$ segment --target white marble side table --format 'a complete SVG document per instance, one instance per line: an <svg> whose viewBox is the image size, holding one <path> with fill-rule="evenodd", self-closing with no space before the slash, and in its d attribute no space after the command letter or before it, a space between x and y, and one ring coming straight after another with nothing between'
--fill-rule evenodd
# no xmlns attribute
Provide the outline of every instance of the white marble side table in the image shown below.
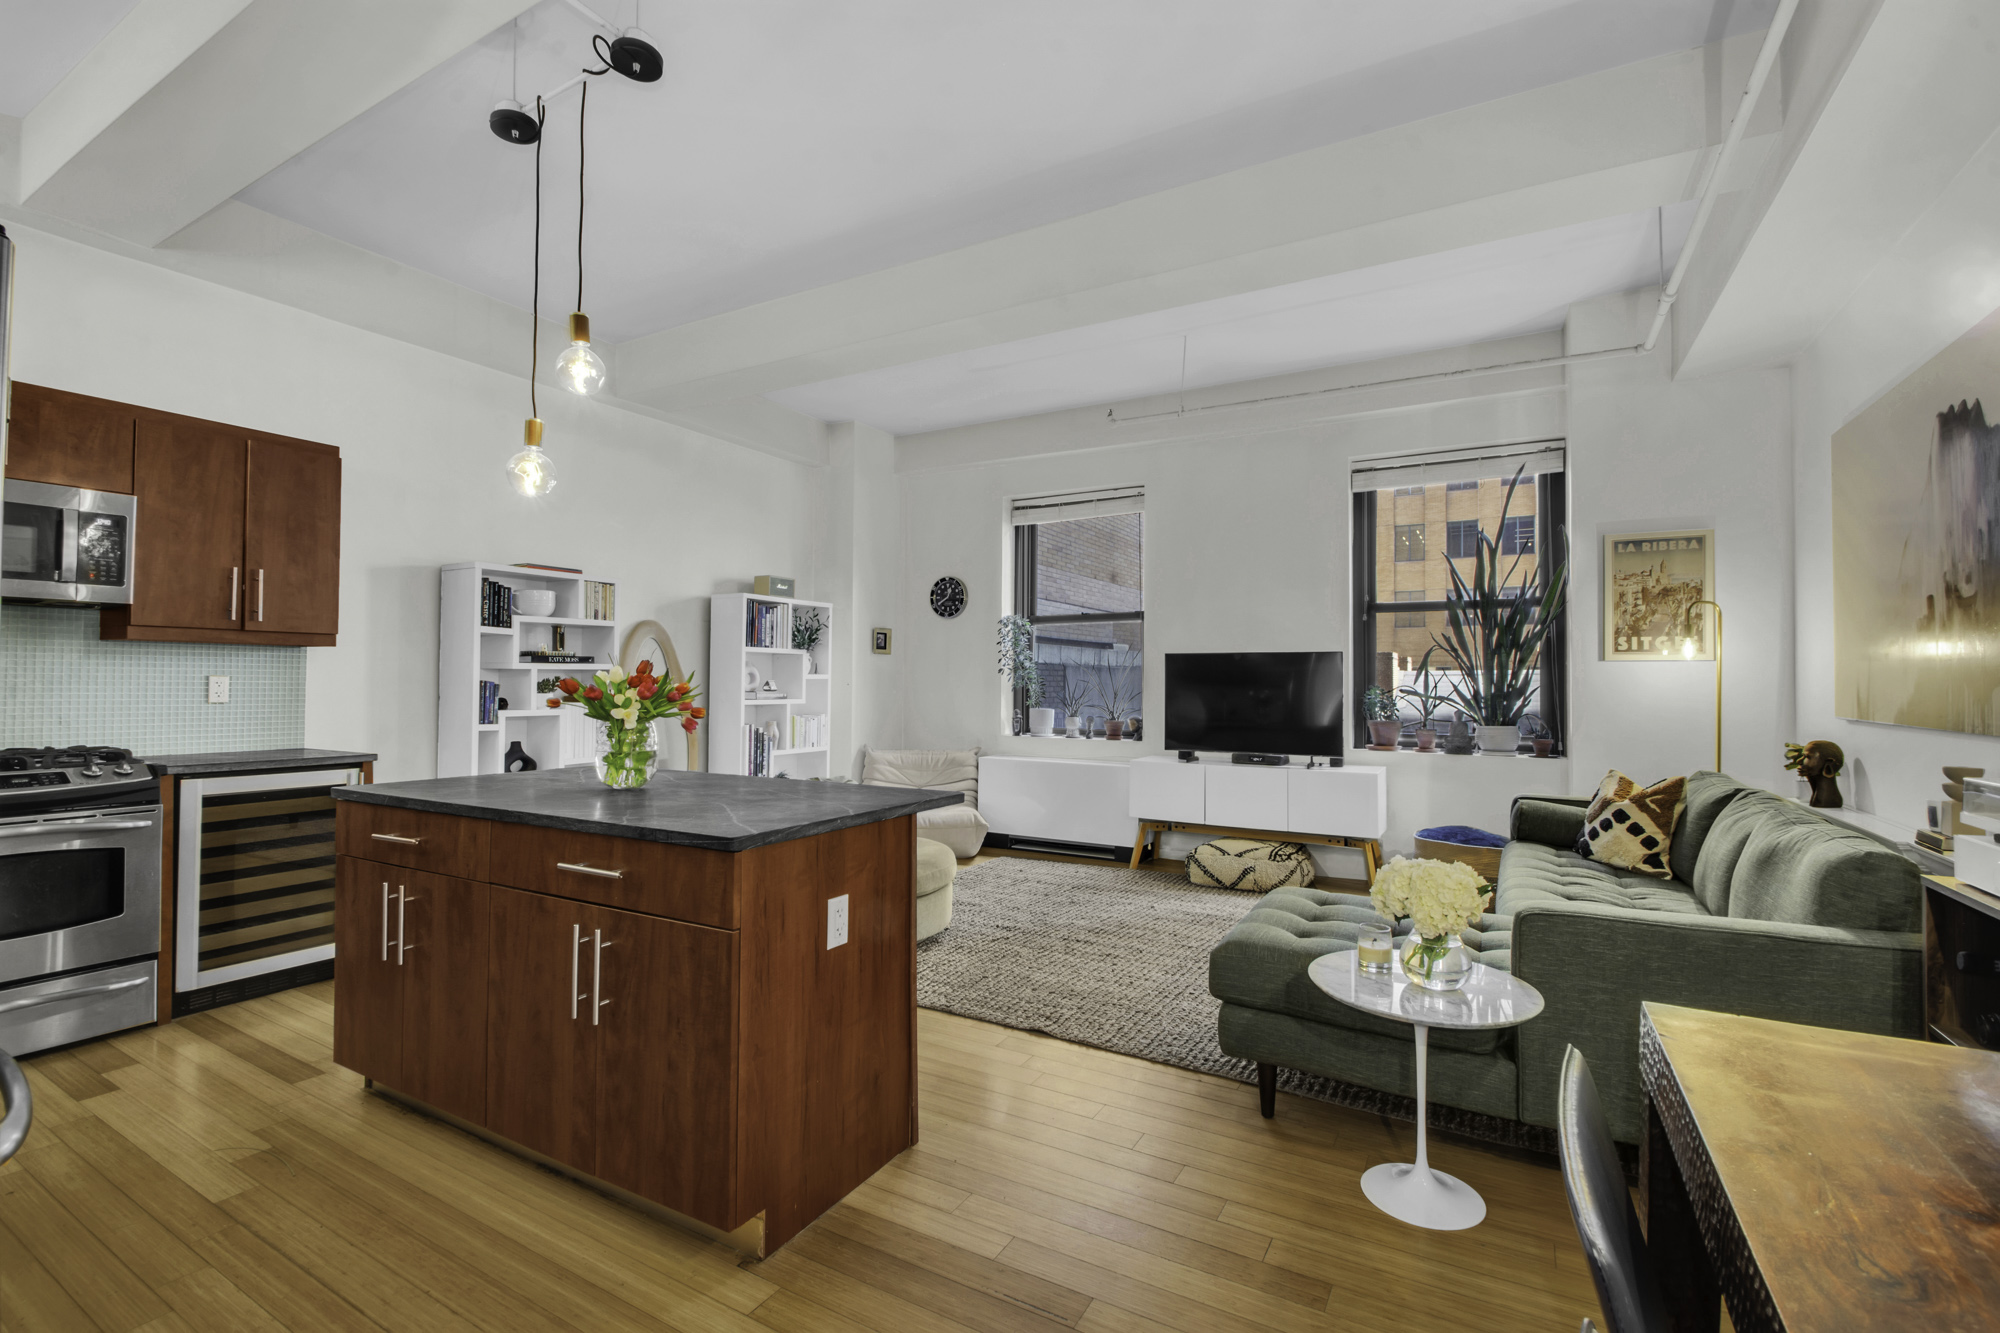
<svg viewBox="0 0 2000 1333"><path fill-rule="evenodd" d="M1504 972L1476 963L1461 990L1442 992L1428 990L1408 981L1397 961L1386 974L1361 971L1354 949L1319 956L1308 968L1309 979L1330 997L1361 1011L1413 1025L1416 1045L1417 1143L1415 1164L1379 1164L1362 1174L1363 1193L1382 1211L1412 1225L1437 1230L1467 1229L1482 1221L1487 1210L1481 1195L1460 1180L1429 1167L1427 1155L1427 1034L1432 1027L1460 1030L1505 1028L1526 1022L1541 1012L1545 1001L1536 989Z"/></svg>

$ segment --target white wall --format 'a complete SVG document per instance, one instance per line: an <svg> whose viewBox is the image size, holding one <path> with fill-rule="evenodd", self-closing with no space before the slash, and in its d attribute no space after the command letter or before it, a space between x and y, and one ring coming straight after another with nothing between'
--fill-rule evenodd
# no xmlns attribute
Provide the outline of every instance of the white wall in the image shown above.
<svg viewBox="0 0 2000 1333"><path fill-rule="evenodd" d="M434 772L438 565L469 559L567 564L619 583L620 620L655 618L668 627L684 665L706 676L708 594L745 588L756 572L805 572L811 553L812 469L545 387L540 406L562 482L546 501L523 501L506 486L501 465L517 448L528 405L525 380L210 283L25 228L9 226L19 248L12 369L17 379L333 444L343 456L342 601L338 647L307 650L306 744L376 751L382 780L428 777Z"/></svg>
<svg viewBox="0 0 2000 1333"><path fill-rule="evenodd" d="M2000 143L1989 139L1796 363L1794 389L1797 531L1797 739L1829 738L1842 746L1849 763L1842 784L1849 804L1907 827L1922 825L1924 801L1940 796L1943 765L1983 766L2000 774L2000 739L1841 719L1834 708L1832 544L1841 539L1831 520L1831 437L1844 423L2000 306L2000 240L1992 221L2000 212Z"/></svg>

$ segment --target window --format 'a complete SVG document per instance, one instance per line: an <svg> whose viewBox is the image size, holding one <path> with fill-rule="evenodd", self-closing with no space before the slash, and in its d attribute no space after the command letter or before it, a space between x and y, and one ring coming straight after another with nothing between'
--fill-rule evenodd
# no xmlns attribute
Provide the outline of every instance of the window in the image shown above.
<svg viewBox="0 0 2000 1333"><path fill-rule="evenodd" d="M1519 446L1513 457L1443 456L1358 463L1354 469L1353 666L1349 689L1357 745L1367 741L1358 703L1369 683L1414 684L1414 669L1445 631L1453 587L1452 570L1469 579L1483 533L1506 559L1499 572L1508 581L1503 597L1537 596L1547 575L1539 553L1565 550L1563 532L1566 493L1561 444ZM1562 668L1565 630L1560 618L1548 633L1528 714L1550 725L1561 746L1565 739ZM1422 509L1434 516L1448 500L1453 517L1443 523L1443 559L1428 563L1424 525L1397 521L1398 513L1415 514L1419 502L1404 497L1411 475L1424 477ZM1534 478L1523 476L1503 521L1498 513L1510 476L1525 461ZM1433 656L1433 690L1444 693L1450 678L1437 679L1450 665L1441 652ZM1404 719L1414 718L1416 706L1406 698L1399 701ZM1457 712L1450 704L1437 711L1449 721ZM1371 485L1371 470L1383 477Z"/></svg>
<svg viewBox="0 0 2000 1333"><path fill-rule="evenodd" d="M1070 496L1015 503L1015 605L1035 626L1036 659L1042 682L1041 706L1083 718L1086 731L1102 734L1107 717L1126 721L1140 716L1143 698L1143 580L1144 518L1137 490L1113 498L1087 497L1083 505ZM1016 691L1015 712L1025 731L1028 705L1023 692ZM1057 517L1080 508L1087 510L1081 517ZM1108 507L1125 512L1089 512Z"/></svg>
<svg viewBox="0 0 2000 1333"><path fill-rule="evenodd" d="M1399 497L1412 496L1420 496L1424 494L1424 488L1419 486L1395 488L1394 494Z"/></svg>

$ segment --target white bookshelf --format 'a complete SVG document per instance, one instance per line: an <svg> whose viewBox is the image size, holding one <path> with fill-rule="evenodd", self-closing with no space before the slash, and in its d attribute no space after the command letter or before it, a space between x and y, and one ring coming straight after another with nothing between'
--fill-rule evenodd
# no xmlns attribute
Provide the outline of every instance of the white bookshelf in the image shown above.
<svg viewBox="0 0 2000 1333"><path fill-rule="evenodd" d="M818 778L830 777L831 676L824 668L832 663L838 631L828 603L755 594L735 593L711 596L710 665L703 702L708 707L708 769L714 773L748 773L744 728L778 724L781 742L771 751L771 776ZM822 671L808 671L807 653L791 647L792 618L801 607L815 610L826 627L813 655ZM774 647L748 646L749 611L753 606L774 608L780 627ZM791 745L796 718L823 718L815 745ZM778 689L746 698L746 668L752 667Z"/></svg>
<svg viewBox="0 0 2000 1333"><path fill-rule="evenodd" d="M616 660L617 622L583 616L586 576L471 561L445 566L440 573L437 769L439 778L501 772L511 742L518 740L541 769L591 762L596 734L580 706L550 709L535 687L539 678L573 676L583 680ZM555 592L555 614L541 618L514 614L512 627L482 626L482 580L491 579L516 591L545 590ZM588 655L587 663L522 663L520 653L551 645L555 626L564 627L565 651ZM509 705L494 723L480 724L480 686L484 681L493 681Z"/></svg>

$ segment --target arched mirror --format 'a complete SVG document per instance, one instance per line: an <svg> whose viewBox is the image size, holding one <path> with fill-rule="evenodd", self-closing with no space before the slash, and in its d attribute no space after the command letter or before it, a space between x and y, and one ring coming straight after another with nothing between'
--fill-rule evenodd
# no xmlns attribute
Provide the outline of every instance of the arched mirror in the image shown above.
<svg viewBox="0 0 2000 1333"><path fill-rule="evenodd" d="M646 620L635 623L628 631L619 654L619 665L629 673L643 660L649 661L670 680L681 680L687 678L670 636L658 621ZM700 771L700 751L699 732L685 734L687 745L685 771ZM666 723L677 728L677 723Z"/></svg>

